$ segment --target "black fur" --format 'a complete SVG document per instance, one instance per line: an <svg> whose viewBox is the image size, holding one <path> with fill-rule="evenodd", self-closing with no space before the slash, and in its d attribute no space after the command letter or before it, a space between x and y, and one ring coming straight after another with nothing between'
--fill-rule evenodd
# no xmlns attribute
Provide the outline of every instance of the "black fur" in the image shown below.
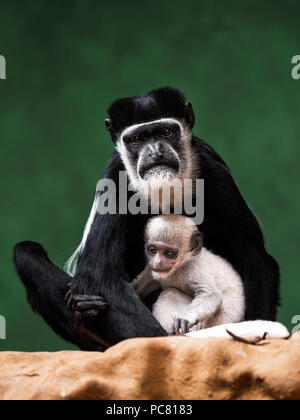
<svg viewBox="0 0 300 420"><path fill-rule="evenodd" d="M155 90L142 96L120 99L114 102L109 108L108 113L110 119L112 123L112 128L114 132L119 132L127 127L132 125L156 120L162 118L167 118L171 117L179 119L186 119L187 113L186 101L184 95L176 89L168 87Z"/></svg>
<svg viewBox="0 0 300 420"><path fill-rule="evenodd" d="M63 299L67 289L67 285L72 279L72 293L103 296L108 303L109 309L92 321L99 334L112 344L131 337L161 336L166 334L132 289L130 282L145 267L144 244L144 228L148 217L140 215L104 215L96 214L85 248L79 258L76 275L73 279L52 264L40 245L27 242L16 246L14 260L19 274L27 290L28 298L34 310L38 311L55 331L63 337L84 349L99 349L96 343L86 342L86 338L77 336L72 323L72 312L68 311ZM228 260L242 277L246 296L246 320L264 319L275 321L279 299L279 268L274 259L266 252L262 232L256 219L243 198L227 166L211 147L193 135L192 146L199 162L198 177L205 179L205 220L201 227L204 237L204 246ZM194 123L192 109L181 94L175 89L169 88L155 91L142 97L117 101L109 108L110 121L106 123L114 138L116 132L132 124L153 120L164 117L184 118L191 127ZM118 185L119 171L125 169L120 159L119 154L115 151L109 160L103 176L113 180Z"/></svg>
<svg viewBox="0 0 300 420"><path fill-rule="evenodd" d="M91 351L95 350L104 351L103 347L84 336L79 336L73 327L74 313L67 309L64 297L68 290L71 279L68 275L53 264L51 262L42 246L33 242L23 242L15 246L13 259L20 277L27 291L28 300L34 312L38 312L57 334L66 340L73 343L83 350Z"/></svg>

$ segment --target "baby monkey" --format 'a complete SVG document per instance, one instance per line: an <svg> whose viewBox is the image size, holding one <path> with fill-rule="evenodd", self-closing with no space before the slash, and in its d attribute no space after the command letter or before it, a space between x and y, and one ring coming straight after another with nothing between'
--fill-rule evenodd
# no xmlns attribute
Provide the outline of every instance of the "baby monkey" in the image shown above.
<svg viewBox="0 0 300 420"><path fill-rule="evenodd" d="M181 333L185 334L191 331L212 327L223 324L240 322L244 320L245 310L245 301L242 281L239 275L227 261L203 247L203 237L194 223L188 218L178 215L166 215L153 218L146 225L146 251L148 264L143 272L134 280L133 285L138 295L143 298L156 289L162 288L163 290L153 308L153 314L167 332L168 334Z"/></svg>

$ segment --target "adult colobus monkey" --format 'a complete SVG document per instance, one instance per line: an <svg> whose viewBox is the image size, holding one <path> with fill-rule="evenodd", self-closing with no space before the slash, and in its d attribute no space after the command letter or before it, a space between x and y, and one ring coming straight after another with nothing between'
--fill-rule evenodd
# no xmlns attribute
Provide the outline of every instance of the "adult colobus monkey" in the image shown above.
<svg viewBox="0 0 300 420"><path fill-rule="evenodd" d="M144 191L147 185L163 183L171 179L202 178L205 182L205 217L201 229L204 235L204 246L229 261L242 278L246 303L245 320L263 319L275 321L279 295L279 272L278 265L265 249L262 232L256 219L243 198L226 164L209 145L192 134L195 120L192 106L177 89L162 88L139 97L120 99L113 103L108 111L109 117L105 122L116 148L108 162L103 177L119 184L119 172L127 170L132 189ZM73 278L51 263L42 247L38 244L29 242L19 244L15 247L14 260L19 274L27 290L28 298L34 310L38 311L57 333L84 349L97 350L131 337L163 336L167 334L135 293L130 283L146 266L144 251L144 231L148 217L140 214L98 214L97 209L98 194L81 244L76 255L77 264ZM66 306L64 298L69 289L69 282L71 288ZM77 321L74 325L74 310Z"/></svg>

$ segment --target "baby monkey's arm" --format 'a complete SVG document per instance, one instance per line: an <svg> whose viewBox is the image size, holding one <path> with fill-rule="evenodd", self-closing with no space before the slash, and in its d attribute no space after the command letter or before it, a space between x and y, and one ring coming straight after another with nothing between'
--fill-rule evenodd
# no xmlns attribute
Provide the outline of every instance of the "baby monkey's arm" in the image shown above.
<svg viewBox="0 0 300 420"><path fill-rule="evenodd" d="M205 284L201 284L197 287L194 288L194 297L191 303L187 308L186 319L190 324L191 327L196 324L200 324L199 327L202 328L204 323L210 319L211 319L221 306L222 302L222 296L218 289L206 279Z"/></svg>
<svg viewBox="0 0 300 420"><path fill-rule="evenodd" d="M132 282L132 284L136 292L141 298L145 298L148 294L160 288L160 284L156 281L153 279L151 271L148 266L147 266L143 272L139 274L137 278Z"/></svg>

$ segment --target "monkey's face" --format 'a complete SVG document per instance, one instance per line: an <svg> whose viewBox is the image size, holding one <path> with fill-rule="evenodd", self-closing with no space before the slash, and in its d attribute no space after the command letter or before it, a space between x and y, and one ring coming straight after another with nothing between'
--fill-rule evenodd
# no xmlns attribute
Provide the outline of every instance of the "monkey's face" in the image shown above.
<svg viewBox="0 0 300 420"><path fill-rule="evenodd" d="M112 104L108 110L109 118L105 120L106 127L119 153L129 177L131 186L137 191L149 198L149 192L162 191L166 188L180 185L177 180L195 179L197 175L197 158L192 149L192 131L195 121L195 117L191 103L186 101L183 94L174 88L167 87L154 90L144 95L135 97L119 99Z"/></svg>
<svg viewBox="0 0 300 420"><path fill-rule="evenodd" d="M153 177L158 176L166 178L172 178L176 177L180 169L181 162L183 155L180 126L175 122L156 122L135 127L124 133L122 139L127 150L130 161L136 175L143 180L148 180Z"/></svg>
<svg viewBox="0 0 300 420"><path fill-rule="evenodd" d="M146 227L146 253L149 267L155 280L160 281L169 278L182 267L184 269L186 263L190 262L200 254L203 244L203 236L198 230L195 224L186 217L179 215L160 215L149 220Z"/></svg>
<svg viewBox="0 0 300 420"><path fill-rule="evenodd" d="M147 244L147 248L146 248L148 263L153 273L159 277L163 277L168 275L173 269L177 261L179 254L179 248L168 243L160 242L152 242Z"/></svg>
<svg viewBox="0 0 300 420"><path fill-rule="evenodd" d="M191 154L191 133L185 125L179 121L171 118L161 119L162 120L146 123L138 124L125 129L121 134L117 143L117 148L129 175L131 183L136 190L148 192L148 188L161 188L163 185L177 179L192 178L190 172L192 159Z"/></svg>

